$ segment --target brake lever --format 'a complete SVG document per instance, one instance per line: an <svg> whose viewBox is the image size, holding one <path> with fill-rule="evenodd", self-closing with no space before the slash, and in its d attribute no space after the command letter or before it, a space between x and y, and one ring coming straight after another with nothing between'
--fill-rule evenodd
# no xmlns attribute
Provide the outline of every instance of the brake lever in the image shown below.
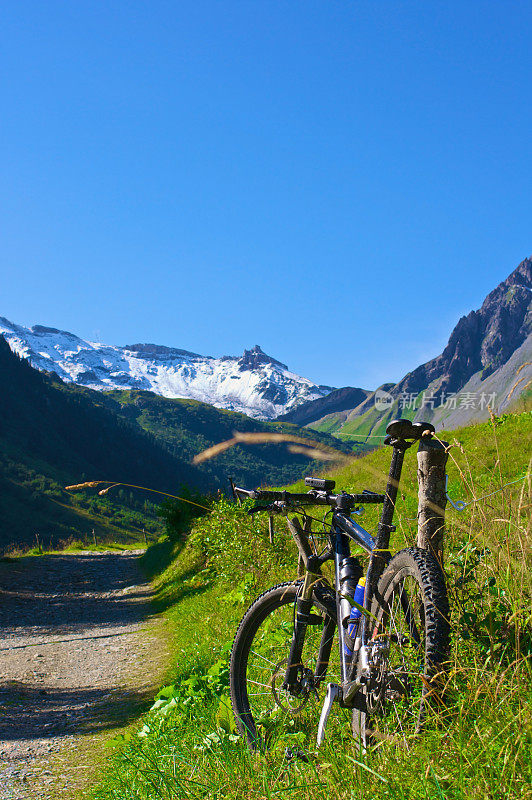
<svg viewBox="0 0 532 800"><path fill-rule="evenodd" d="M272 508L271 506L256 506L252 508L247 510L248 515L252 515L258 512L265 511L267 511L271 513L273 509Z"/></svg>

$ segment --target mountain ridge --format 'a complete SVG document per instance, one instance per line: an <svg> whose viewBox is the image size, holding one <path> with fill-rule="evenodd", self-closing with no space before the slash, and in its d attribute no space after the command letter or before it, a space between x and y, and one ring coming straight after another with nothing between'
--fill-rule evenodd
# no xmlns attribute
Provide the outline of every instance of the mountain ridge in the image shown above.
<svg viewBox="0 0 532 800"><path fill-rule="evenodd" d="M449 340L441 355L427 362L408 374L396 385L399 390L416 391L435 380L440 381L438 388L451 391L459 389L477 372L482 370L484 378L504 364L532 331L532 258L525 258L509 276L487 295L480 308L460 318L450 335Z"/></svg>
<svg viewBox="0 0 532 800"><path fill-rule="evenodd" d="M29 328L0 317L0 331L14 352L30 361L35 368L47 372L55 372L63 381L77 383L96 390L108 390L126 388L152 391L167 398L193 399L263 420L273 419L306 401L327 395L333 387L319 385L290 371L286 365L265 353L256 345L239 357L225 356L217 358L163 345L139 343L122 347L87 341L70 332L39 324Z"/></svg>
<svg viewBox="0 0 532 800"><path fill-rule="evenodd" d="M65 381L100 390L147 390L167 398L185 398L238 412L259 420L276 420L307 426L330 433L370 433L393 410L396 415L423 416L459 426L487 414L484 400L480 412L462 404L452 406L452 396L462 391L492 398L490 403L501 411L528 386L532 357L532 258L525 258L504 280L487 295L480 308L460 317L442 353L409 372L397 384L384 384L374 391L352 387L335 388L316 384L291 372L285 364L270 356L257 344L239 357L223 356L217 358L163 345L140 343L120 347L89 342L71 333L39 324L27 329L0 316L0 332L9 342L12 349L42 371L54 372ZM387 408L378 408L379 401L388 397ZM519 383L514 387L512 377L519 369ZM435 408L435 397L441 400Z"/></svg>
<svg viewBox="0 0 532 800"><path fill-rule="evenodd" d="M342 387L344 388L335 389L323 398L305 402L293 410L276 418L280 421L286 421L300 425L307 425L318 420L321 417L327 414L335 412L341 412L355 407L361 403L371 395L371 391L355 387Z"/></svg>

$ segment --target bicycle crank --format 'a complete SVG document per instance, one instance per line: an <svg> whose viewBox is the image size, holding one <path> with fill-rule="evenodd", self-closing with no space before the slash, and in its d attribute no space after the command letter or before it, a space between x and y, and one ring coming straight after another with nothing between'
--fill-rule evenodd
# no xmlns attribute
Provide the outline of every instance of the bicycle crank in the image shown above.
<svg viewBox="0 0 532 800"><path fill-rule="evenodd" d="M317 741L317 748L319 748L323 742L325 737L325 728L334 702L339 702L342 696L342 692L341 687L337 684L329 683L327 687L327 691L322 709L318 728Z"/></svg>

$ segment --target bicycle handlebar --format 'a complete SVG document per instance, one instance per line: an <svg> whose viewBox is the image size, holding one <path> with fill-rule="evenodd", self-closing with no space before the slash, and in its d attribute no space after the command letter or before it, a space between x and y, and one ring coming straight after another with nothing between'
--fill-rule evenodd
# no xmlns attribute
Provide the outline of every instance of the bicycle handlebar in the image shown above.
<svg viewBox="0 0 532 800"><path fill-rule="evenodd" d="M334 494L323 491L311 490L306 493L293 493L285 491L263 490L259 489L249 490L234 486L234 493L242 499L246 498L268 502L282 502L293 505L325 505L343 507L347 505L374 503L384 503L385 495L365 490L360 494L350 494L344 493Z"/></svg>

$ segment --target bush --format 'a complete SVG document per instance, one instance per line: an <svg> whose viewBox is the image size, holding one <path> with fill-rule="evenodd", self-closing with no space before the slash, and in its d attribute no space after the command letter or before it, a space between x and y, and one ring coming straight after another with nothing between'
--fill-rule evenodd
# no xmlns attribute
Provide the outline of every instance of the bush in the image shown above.
<svg viewBox="0 0 532 800"><path fill-rule="evenodd" d="M159 510L159 516L163 518L165 522L167 536L173 543L182 542L186 536L194 520L204 516L210 512L212 504L212 500L208 497L199 493L184 488L182 491L183 499L169 499L163 502Z"/></svg>

